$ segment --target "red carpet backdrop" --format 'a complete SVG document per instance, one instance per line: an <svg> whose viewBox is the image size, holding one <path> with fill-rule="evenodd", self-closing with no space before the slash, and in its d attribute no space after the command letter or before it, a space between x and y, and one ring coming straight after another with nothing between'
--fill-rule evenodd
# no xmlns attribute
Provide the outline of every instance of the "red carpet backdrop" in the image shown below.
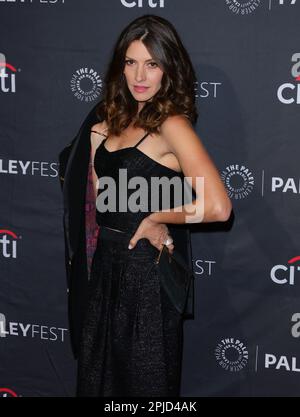
<svg viewBox="0 0 300 417"><path fill-rule="evenodd" d="M0 217L0 266L1 280L0 303L0 396L74 396L76 363L71 355L67 315L67 290L64 264L63 215L62 197L58 175L58 153L73 139L90 109L101 99L105 70L115 41L120 32L131 20L143 14L156 14L165 17L175 25L192 59L198 78L195 90L199 115L196 130L215 162L233 203L234 216L228 223L195 225L192 235L193 264L195 275L195 319L185 321L182 387L182 396L299 396L300 392L300 235L299 212L300 185L299 162L300 56L299 32L300 0L0 0L0 170L1 192Z"/></svg>

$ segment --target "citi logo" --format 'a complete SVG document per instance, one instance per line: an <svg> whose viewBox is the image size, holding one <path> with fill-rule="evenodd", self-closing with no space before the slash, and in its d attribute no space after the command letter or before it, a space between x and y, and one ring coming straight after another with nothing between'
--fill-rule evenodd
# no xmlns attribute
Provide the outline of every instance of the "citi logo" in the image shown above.
<svg viewBox="0 0 300 417"><path fill-rule="evenodd" d="M153 8L159 7L161 8L165 7L164 0L142 0L132 1L124 0L120 0L122 5L125 7L130 8L137 7L141 8L147 6Z"/></svg>
<svg viewBox="0 0 300 417"><path fill-rule="evenodd" d="M300 266L295 264L300 261L300 256L296 256L287 261L287 265L283 265L279 264L274 266L271 270L270 275L273 282L280 285L286 284L293 285L295 284L295 275L299 275L298 274L300 270Z"/></svg>
<svg viewBox="0 0 300 417"><path fill-rule="evenodd" d="M18 395L12 390L8 388L0 388L0 398L3 397L18 397Z"/></svg>
<svg viewBox="0 0 300 417"><path fill-rule="evenodd" d="M291 58L291 62L294 63L291 67L291 77L293 78L293 82L284 83L279 86L277 90L277 96L279 101L284 104L300 104L300 53L294 53Z"/></svg>
<svg viewBox="0 0 300 417"><path fill-rule="evenodd" d="M5 229L0 229L0 255L1 253L1 245L2 247L2 256L5 258L14 258L14 260L17 256L17 242L18 236L13 232L9 230Z"/></svg>
<svg viewBox="0 0 300 417"><path fill-rule="evenodd" d="M0 53L0 92L7 93L15 93L16 91L16 75L17 69L12 65L6 62L6 59L4 54Z"/></svg>

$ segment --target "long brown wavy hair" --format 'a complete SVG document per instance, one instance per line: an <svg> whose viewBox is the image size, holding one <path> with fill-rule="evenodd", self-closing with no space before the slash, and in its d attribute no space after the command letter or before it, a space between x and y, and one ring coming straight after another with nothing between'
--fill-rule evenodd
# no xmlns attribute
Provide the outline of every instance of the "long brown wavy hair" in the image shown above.
<svg viewBox="0 0 300 417"><path fill-rule="evenodd" d="M108 66L104 80L103 98L97 106L97 115L100 121L106 120L108 128L108 135L118 135L133 122L133 126L142 128L151 133L158 133L161 125L168 116L177 114L186 115L192 123L196 122L198 115L195 103L195 91L196 75L189 56L173 25L168 20L156 15L143 15L130 23L121 33L114 47L111 60ZM136 40L141 40L152 57L163 71L163 75L160 90L153 96L151 101L146 102L142 110L138 113L138 103L134 98L129 90L123 73L125 64L126 52L131 43Z"/></svg>

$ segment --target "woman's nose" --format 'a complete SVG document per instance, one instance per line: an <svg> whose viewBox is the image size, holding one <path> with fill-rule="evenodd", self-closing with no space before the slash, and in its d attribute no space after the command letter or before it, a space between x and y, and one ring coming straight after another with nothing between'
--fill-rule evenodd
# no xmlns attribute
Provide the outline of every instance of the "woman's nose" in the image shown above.
<svg viewBox="0 0 300 417"><path fill-rule="evenodd" d="M135 77L136 81L140 81L145 80L146 76L145 70L143 66L138 66L136 70Z"/></svg>

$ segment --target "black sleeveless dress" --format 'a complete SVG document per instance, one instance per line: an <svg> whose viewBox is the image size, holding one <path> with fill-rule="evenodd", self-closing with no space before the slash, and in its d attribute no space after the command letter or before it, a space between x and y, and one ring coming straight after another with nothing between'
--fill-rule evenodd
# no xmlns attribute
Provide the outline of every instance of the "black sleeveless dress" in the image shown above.
<svg viewBox="0 0 300 417"><path fill-rule="evenodd" d="M179 396L182 357L183 327L182 317L173 306L161 288L157 274L151 267L154 258L159 252L146 238L140 239L132 250L128 250L128 242L143 219L150 214L151 210L134 212L127 211L101 212L96 210L96 219L100 229L92 262L87 307L81 337L78 361L77 396L142 396L146 397L161 396ZM127 175L126 184L131 177L141 176L150 184L152 176L172 178L177 175L182 179L183 175L159 163L140 151L137 146L148 136L148 132L135 146L112 151L105 147L106 138L96 150L94 165L98 178L111 175L119 185L120 175ZM127 190L129 199L131 190Z"/></svg>

